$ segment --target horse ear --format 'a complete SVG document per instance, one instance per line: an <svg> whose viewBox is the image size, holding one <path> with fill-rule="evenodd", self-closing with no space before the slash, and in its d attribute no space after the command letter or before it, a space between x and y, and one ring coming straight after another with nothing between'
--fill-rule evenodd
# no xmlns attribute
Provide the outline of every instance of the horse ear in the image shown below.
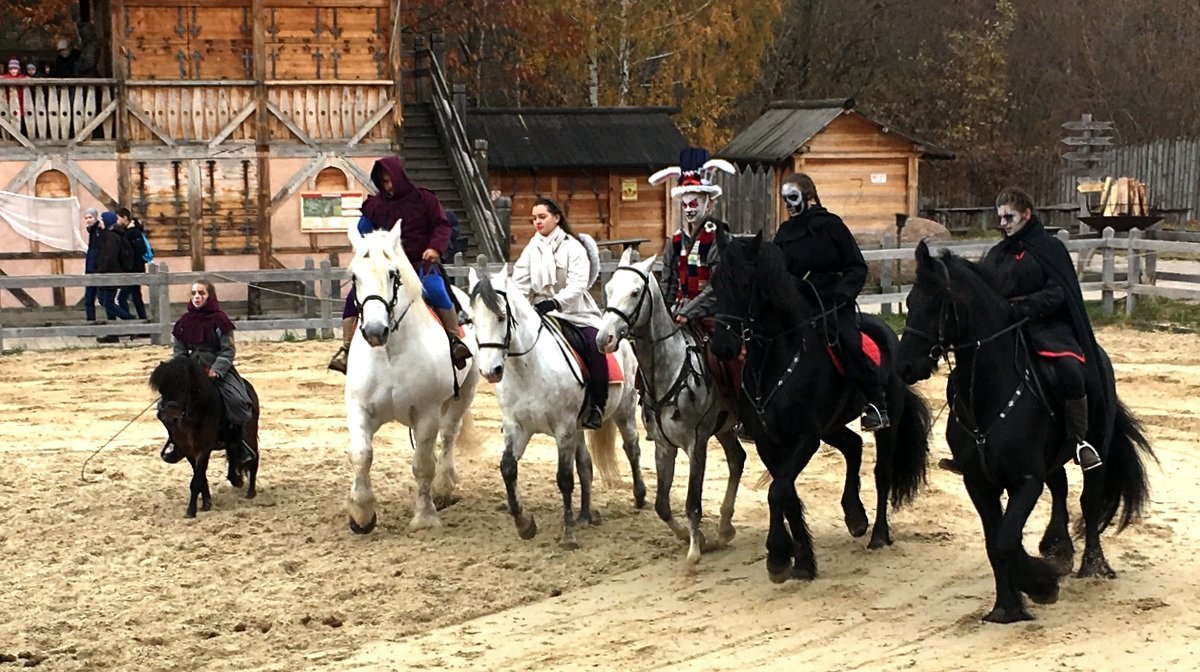
<svg viewBox="0 0 1200 672"><path fill-rule="evenodd" d="M636 264L637 269L649 274L654 264L657 259L657 255L651 255L650 257Z"/></svg>
<svg viewBox="0 0 1200 672"><path fill-rule="evenodd" d="M358 223L354 221L348 228L347 233L349 241L356 255L360 254L362 250L364 241L364 237L358 229Z"/></svg>
<svg viewBox="0 0 1200 672"><path fill-rule="evenodd" d="M634 251L632 247L627 247L622 253L619 262L619 266L629 266L633 264L633 253Z"/></svg>
<svg viewBox="0 0 1200 672"><path fill-rule="evenodd" d="M927 238L922 238L915 249L915 258L919 267L928 267L933 261L927 242Z"/></svg>
<svg viewBox="0 0 1200 672"><path fill-rule="evenodd" d="M398 254L405 256L402 248L402 220L398 218L393 227L389 231L389 243Z"/></svg>

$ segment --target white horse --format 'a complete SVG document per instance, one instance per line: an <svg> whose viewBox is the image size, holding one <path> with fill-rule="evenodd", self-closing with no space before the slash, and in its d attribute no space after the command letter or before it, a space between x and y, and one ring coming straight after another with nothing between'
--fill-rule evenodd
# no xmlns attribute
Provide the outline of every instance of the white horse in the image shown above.
<svg viewBox="0 0 1200 672"><path fill-rule="evenodd" d="M375 528L377 517L370 478L374 435L386 422L395 421L407 426L415 449L412 470L418 486L410 529L417 530L441 526L434 500L445 505L452 501L457 479L453 458L454 447L480 378L473 361L463 371L456 371L451 362L446 332L423 301L421 280L402 250L399 223L390 232L379 231L362 236L352 224L347 233L356 255L349 265L358 298L359 326L351 341L345 387L347 422L350 435L349 458L354 473L349 498L349 525L354 532L365 534ZM469 330L463 339L474 352L474 339ZM434 455L439 432L443 441L440 455ZM467 306L465 294L451 287L461 297L460 305Z"/></svg>
<svg viewBox="0 0 1200 672"><path fill-rule="evenodd" d="M737 533L731 521L746 454L736 435L736 400L723 398L716 388L705 359L705 346L699 343L690 329L679 329L672 320L657 282L652 275L653 258L640 262L632 262L632 250L626 250L605 289L607 305L597 337L599 347L610 353L631 338L643 380L642 389L643 422L655 446L657 481L655 510L679 538L689 541L688 562L698 563L706 542L700 528L702 493L709 437L716 436L724 449L729 467L729 475L718 528L719 545L726 545ZM676 456L681 447L688 455L690 463L686 508L690 531L673 519L670 499Z"/></svg>
<svg viewBox="0 0 1200 672"><path fill-rule="evenodd" d="M476 332L479 340L478 367L486 379L497 384L496 393L503 418L504 448L500 469L505 483L509 508L521 539L532 539L538 532L534 517L523 510L517 487L518 464L533 434L540 433L555 437L558 449L557 483L563 498L564 526L561 546L576 549L575 523L599 524L599 516L591 509L592 457L606 482L616 482L614 423L620 432L633 475L635 506L644 507L646 489L639 468L640 452L636 422L637 395L635 384L637 362L630 348L623 348L616 356L625 377L618 387L613 382L601 429L590 433L590 450L585 444L579 414L584 399L583 370L560 334L553 329L511 281L506 268L490 276L470 270L470 285ZM577 518L572 511L573 465L577 469L580 483L580 511Z"/></svg>

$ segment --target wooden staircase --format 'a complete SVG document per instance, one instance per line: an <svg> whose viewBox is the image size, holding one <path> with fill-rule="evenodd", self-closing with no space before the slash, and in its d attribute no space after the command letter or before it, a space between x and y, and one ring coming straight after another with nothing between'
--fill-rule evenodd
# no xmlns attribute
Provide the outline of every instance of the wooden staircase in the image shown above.
<svg viewBox="0 0 1200 672"><path fill-rule="evenodd" d="M437 196L446 210L455 212L460 222L460 234L466 241L465 258L472 261L479 252L476 237L460 188L455 179L447 158L447 149L443 147L429 103L407 103L404 108L403 145L401 152L408 174L417 185L433 191Z"/></svg>

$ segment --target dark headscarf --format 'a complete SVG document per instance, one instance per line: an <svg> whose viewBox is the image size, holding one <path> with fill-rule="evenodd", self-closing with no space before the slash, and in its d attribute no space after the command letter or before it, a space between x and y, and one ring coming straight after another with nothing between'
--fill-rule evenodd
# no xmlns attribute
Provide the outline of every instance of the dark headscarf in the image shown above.
<svg viewBox="0 0 1200 672"><path fill-rule="evenodd" d="M221 334L229 334L233 332L235 327L221 307L218 300L215 296L211 296L199 309L189 302L186 313L174 324L173 335L184 344L195 346L210 342L219 342L218 329Z"/></svg>
<svg viewBox="0 0 1200 672"><path fill-rule="evenodd" d="M451 235L450 226L442 206L433 192L416 186L406 172L400 158L392 156L377 160L371 172L372 181L379 191L365 199L361 212L377 229L390 230L401 220L402 232L401 241L407 257L414 266L419 265L423 252L427 249L434 249L444 254L450 242ZM384 172L391 177L393 190L390 196L384 193L381 186L381 177Z"/></svg>

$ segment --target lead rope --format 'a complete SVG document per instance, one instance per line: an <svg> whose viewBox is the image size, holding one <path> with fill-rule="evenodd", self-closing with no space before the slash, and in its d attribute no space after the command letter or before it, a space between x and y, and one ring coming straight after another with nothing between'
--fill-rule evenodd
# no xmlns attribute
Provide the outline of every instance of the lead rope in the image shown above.
<svg viewBox="0 0 1200 672"><path fill-rule="evenodd" d="M90 480L85 477L86 468L93 458L108 446L130 426L140 418L147 411L158 403L158 400L154 400L146 407L131 419L119 430L102 445L93 452L84 462L81 466L79 478L82 482L92 484L101 482L98 480Z"/></svg>

